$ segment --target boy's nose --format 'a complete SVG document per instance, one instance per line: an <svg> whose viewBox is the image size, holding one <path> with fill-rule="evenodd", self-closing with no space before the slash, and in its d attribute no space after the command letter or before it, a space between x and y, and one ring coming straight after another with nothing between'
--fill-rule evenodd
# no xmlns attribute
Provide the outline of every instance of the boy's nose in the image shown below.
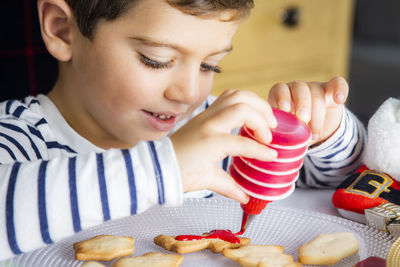
<svg viewBox="0 0 400 267"><path fill-rule="evenodd" d="M165 92L165 96L169 99L175 101L190 105L194 103L198 100L200 87L199 84L199 76L200 74L198 69L196 70L187 70L176 75L175 76L172 83L171 82L169 86Z"/></svg>

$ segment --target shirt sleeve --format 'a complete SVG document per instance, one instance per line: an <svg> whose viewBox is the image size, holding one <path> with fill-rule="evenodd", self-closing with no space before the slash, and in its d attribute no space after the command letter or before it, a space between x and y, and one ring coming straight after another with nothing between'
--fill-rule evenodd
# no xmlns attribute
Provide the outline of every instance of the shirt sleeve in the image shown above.
<svg viewBox="0 0 400 267"><path fill-rule="evenodd" d="M335 188L344 180L352 174L362 165L362 155L366 141L366 132L362 123L348 109L344 108L341 124L336 132L327 140L323 143L315 147L310 148L304 160L304 165L300 171L299 178L295 184L299 187L324 188Z"/></svg>
<svg viewBox="0 0 400 267"><path fill-rule="evenodd" d="M149 208L157 205L174 206L181 205L183 201L183 195L180 174L172 144L168 137L158 141L148 142L141 142L133 148L128 150L113 149L100 153L79 154L67 156L62 156L49 159L23 160L0 164L0 209L4 215L0 216L0 260L4 259L51 244L85 229L102 223L107 220L121 218L142 212ZM10 156L6 149L1 151L7 160ZM16 149L10 145L8 149L12 151ZM18 141L18 134L12 138Z"/></svg>

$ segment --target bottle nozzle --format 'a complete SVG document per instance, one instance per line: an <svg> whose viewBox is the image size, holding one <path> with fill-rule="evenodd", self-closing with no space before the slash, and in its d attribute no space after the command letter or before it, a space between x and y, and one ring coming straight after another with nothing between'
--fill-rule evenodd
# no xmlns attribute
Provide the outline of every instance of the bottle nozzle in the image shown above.
<svg viewBox="0 0 400 267"><path fill-rule="evenodd" d="M267 204L271 202L272 201L263 200L255 198L254 198L250 196L250 198L249 202L245 205L241 204L241 208L243 209L243 215L242 219L241 230L236 234L238 235L242 235L245 231L247 227L250 223L254 217L255 215L260 214L262 210L266 207Z"/></svg>
<svg viewBox="0 0 400 267"><path fill-rule="evenodd" d="M250 214L255 215L260 214L262 210L266 207L267 204L271 202L272 201L258 199L250 196L250 199L248 203L244 205L242 204L241 203L241 207L246 214Z"/></svg>

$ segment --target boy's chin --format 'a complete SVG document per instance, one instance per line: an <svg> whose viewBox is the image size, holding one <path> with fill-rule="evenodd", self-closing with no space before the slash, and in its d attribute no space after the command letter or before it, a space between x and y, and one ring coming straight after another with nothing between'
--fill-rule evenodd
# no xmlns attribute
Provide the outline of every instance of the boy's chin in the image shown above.
<svg viewBox="0 0 400 267"><path fill-rule="evenodd" d="M147 135L142 137L138 142L143 141L156 141L166 137L169 135L169 132L157 132L159 133L155 133L149 134Z"/></svg>

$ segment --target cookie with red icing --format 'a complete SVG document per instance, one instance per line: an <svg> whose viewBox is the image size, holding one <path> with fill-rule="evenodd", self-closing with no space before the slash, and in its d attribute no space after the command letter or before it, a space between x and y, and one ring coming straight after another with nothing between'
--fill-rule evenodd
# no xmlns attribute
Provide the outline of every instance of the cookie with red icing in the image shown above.
<svg viewBox="0 0 400 267"><path fill-rule="evenodd" d="M238 237L234 234L228 230L214 230L209 233L206 233L202 235L184 235L178 236L160 235L154 238L154 243L162 247L167 250L176 252L182 254L208 249L215 253L220 253L223 249L228 248L237 248L250 243L250 239L245 237Z"/></svg>

